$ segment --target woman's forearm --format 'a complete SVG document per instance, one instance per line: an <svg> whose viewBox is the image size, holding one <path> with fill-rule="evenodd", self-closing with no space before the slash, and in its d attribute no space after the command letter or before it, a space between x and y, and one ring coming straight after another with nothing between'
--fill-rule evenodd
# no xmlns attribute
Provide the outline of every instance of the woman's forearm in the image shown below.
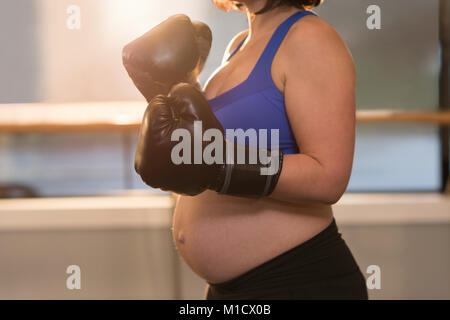
<svg viewBox="0 0 450 320"><path fill-rule="evenodd" d="M274 191L270 197L274 199L296 203L309 203L332 204L336 203L345 191L348 181L348 174L344 173L338 173L328 168L312 157L305 154L293 154L284 156L282 172L277 185Z"/></svg>

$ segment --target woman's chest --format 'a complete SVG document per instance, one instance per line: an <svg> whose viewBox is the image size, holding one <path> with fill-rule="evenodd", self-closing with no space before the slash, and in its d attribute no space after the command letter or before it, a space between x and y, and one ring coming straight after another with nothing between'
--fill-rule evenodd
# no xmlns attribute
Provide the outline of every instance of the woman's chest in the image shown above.
<svg viewBox="0 0 450 320"><path fill-rule="evenodd" d="M280 92L283 92L284 84L284 73L282 59L282 52L277 53L274 59L270 61L261 61L261 55L264 49L265 42L258 45L255 45L251 48L246 48L243 52L238 51L230 60L226 62L216 70L205 85L205 94L208 99L212 99L225 93L247 82L256 79L250 79L252 74L253 74L261 68L269 68L271 79Z"/></svg>

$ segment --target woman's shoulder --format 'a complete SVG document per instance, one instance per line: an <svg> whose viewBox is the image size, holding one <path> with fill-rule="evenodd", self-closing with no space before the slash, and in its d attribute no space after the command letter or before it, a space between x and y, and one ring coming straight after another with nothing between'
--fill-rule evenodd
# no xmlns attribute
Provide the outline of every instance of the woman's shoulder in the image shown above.
<svg viewBox="0 0 450 320"><path fill-rule="evenodd" d="M241 42L248 36L249 30L247 29L245 30L244 30L235 35L228 44L224 54L224 59L228 58L228 57L239 44Z"/></svg>
<svg viewBox="0 0 450 320"><path fill-rule="evenodd" d="M285 41L285 47L298 53L299 48L311 47L315 47L338 50L346 47L344 42L337 31L329 24L318 16L314 15L308 15L299 20L292 26L287 35Z"/></svg>
<svg viewBox="0 0 450 320"><path fill-rule="evenodd" d="M329 24L318 16L310 15L299 20L292 26L287 35L283 44L283 49L281 53L284 60L297 65L297 67L306 65L311 65L311 63L316 61L320 63L333 63L338 62L346 64L353 70L353 59L350 52L345 43L337 31Z"/></svg>
<svg viewBox="0 0 450 320"><path fill-rule="evenodd" d="M227 47L227 50L230 54L237 46L241 42L248 36L249 30L247 29L240 32L233 37L229 43Z"/></svg>

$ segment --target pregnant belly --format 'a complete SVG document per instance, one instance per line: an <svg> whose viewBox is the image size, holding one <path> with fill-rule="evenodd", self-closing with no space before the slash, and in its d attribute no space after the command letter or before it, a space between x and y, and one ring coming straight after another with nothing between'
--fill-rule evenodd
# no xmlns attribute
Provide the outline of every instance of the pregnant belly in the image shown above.
<svg viewBox="0 0 450 320"><path fill-rule="evenodd" d="M327 227L332 219L331 207L322 205L308 205L302 206L289 204L268 199L245 199L220 195L207 191L196 197L180 197L175 210L173 225L173 235L174 241L180 254L193 271L209 282L216 283L229 280L290 249L311 238Z"/></svg>

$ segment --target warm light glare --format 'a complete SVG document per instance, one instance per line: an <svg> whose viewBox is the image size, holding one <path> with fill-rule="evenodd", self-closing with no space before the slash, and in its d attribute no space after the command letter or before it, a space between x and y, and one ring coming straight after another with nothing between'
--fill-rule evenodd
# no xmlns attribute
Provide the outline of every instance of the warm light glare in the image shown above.
<svg viewBox="0 0 450 320"><path fill-rule="evenodd" d="M206 6L210 5L209 0L195 1L166 0L162 1L152 0L107 0L108 8L105 14L108 23L108 29L116 31L120 34L142 34L165 19L174 14L184 13L190 16L196 15L203 10Z"/></svg>
<svg viewBox="0 0 450 320"><path fill-rule="evenodd" d="M127 34L141 34L147 31L161 20L162 7L164 2L160 1L138 0L111 0L108 2L109 6L107 13L108 27L120 33Z"/></svg>
<svg viewBox="0 0 450 320"><path fill-rule="evenodd" d="M152 11L157 11L163 2L158 1L140 0L110 0L109 2L112 8L112 12L115 17L119 20L133 21L138 17L144 14L154 12Z"/></svg>

